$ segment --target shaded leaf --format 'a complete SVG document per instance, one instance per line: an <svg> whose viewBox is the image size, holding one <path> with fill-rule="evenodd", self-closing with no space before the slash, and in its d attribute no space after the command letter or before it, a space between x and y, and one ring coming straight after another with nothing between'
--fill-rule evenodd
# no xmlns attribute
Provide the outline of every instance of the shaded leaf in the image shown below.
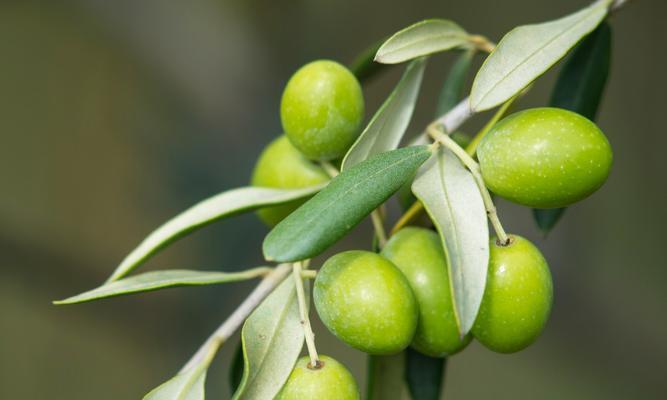
<svg viewBox="0 0 667 400"><path fill-rule="evenodd" d="M385 356L368 356L368 373L367 400L379 400L407 398L408 393L405 378L406 375L405 350L395 355Z"/></svg>
<svg viewBox="0 0 667 400"><path fill-rule="evenodd" d="M412 187L413 192L422 203L439 232L447 258L457 321L461 335L468 333L476 317L483 296L489 259L488 228L486 213L481 195L472 175L460 162L456 156L445 148L440 148L434 157L420 169Z"/></svg>
<svg viewBox="0 0 667 400"><path fill-rule="evenodd" d="M375 62L375 55L386 39L382 39L369 47L356 57L354 61L350 64L350 69L357 79L363 84L383 71L390 67L387 65Z"/></svg>
<svg viewBox="0 0 667 400"><path fill-rule="evenodd" d="M230 366L229 375L229 381L230 391L232 395L236 392L242 380L244 368L243 346L241 342L239 342L235 349L233 358Z"/></svg>
<svg viewBox="0 0 667 400"><path fill-rule="evenodd" d="M320 254L341 238L376 208L384 202L406 182L430 155L432 150L427 146L414 146L378 154L344 171L331 181L329 185L282 221L268 234L263 243L264 256L268 260L292 262L311 258Z"/></svg>
<svg viewBox="0 0 667 400"><path fill-rule="evenodd" d="M442 87L437 104L436 111L436 117L443 115L457 105L463 99L463 90L467 79L468 73L477 50L471 49L461 53L450 69L446 79Z"/></svg>
<svg viewBox="0 0 667 400"><path fill-rule="evenodd" d="M414 24L398 32L389 38L380 48L375 56L375 60L380 63L389 64L399 63L427 55L465 45L469 43L469 34L457 24L451 21L442 19L429 19Z"/></svg>
<svg viewBox="0 0 667 400"><path fill-rule="evenodd" d="M611 60L611 29L608 23L604 22L575 48L560 72L551 97L550 106L567 109L578 113L592 120L596 119L597 114L609 73ZM555 209L533 209L533 216L539 228L545 235L549 233L564 214L565 208Z"/></svg>
<svg viewBox="0 0 667 400"><path fill-rule="evenodd" d="M474 81L471 94L471 106L474 111L483 111L494 107L508 100L545 72L585 36L598 26L607 13L610 0L596 2L590 6L563 18L549 22L518 27L506 34L481 67Z"/></svg>
<svg viewBox="0 0 667 400"><path fill-rule="evenodd" d="M152 271L116 281L106 283L97 288L66 299L54 302L54 304L70 304L79 303L128 294L151 291L180 286L206 285L240 281L255 278L269 271L270 267L259 267L245 271L228 273L224 272L181 270Z"/></svg>
<svg viewBox="0 0 667 400"><path fill-rule="evenodd" d="M420 59L412 62L408 65L399 83L371 120L360 136L347 153L343 161L341 169L344 170L369 158L370 156L397 148L407 128L412 117L422 80L426 59Z"/></svg>
<svg viewBox="0 0 667 400"><path fill-rule="evenodd" d="M244 356L244 367L243 376L237 391L233 396L233 400L271 400L278 393L290 374L303 346L304 338L303 328L301 324L294 279L286 279L269 295L247 319L242 330L242 341Z"/></svg>
<svg viewBox="0 0 667 400"><path fill-rule="evenodd" d="M424 355L409 347L406 351L406 379L409 390L413 400L436 400L440 399L443 387L444 374L446 365L446 358L435 358Z"/></svg>
<svg viewBox="0 0 667 400"><path fill-rule="evenodd" d="M211 197L193 206L165 223L146 237L121 263L109 278L108 282L117 280L126 275L158 251L177 239L197 229L222 218L257 209L262 207L280 204L310 196L319 191L325 185L318 185L300 189L278 189L258 187L247 187L230 190Z"/></svg>

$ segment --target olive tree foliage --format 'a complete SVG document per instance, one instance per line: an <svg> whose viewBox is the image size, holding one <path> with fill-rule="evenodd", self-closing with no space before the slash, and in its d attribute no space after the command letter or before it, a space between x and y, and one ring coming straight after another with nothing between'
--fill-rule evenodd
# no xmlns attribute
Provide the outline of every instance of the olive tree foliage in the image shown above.
<svg viewBox="0 0 667 400"><path fill-rule="evenodd" d="M312 357L315 343L308 319L309 281L318 271L309 267L309 260L325 252L368 216L373 220L376 251L392 234L425 212L438 232L447 258L456 320L461 338L472 329L483 299L489 261L489 220L500 241L507 238L481 176L474 154L481 139L506 112L514 100L524 94L535 80L566 57L549 103L594 119L603 93L610 64L611 30L607 18L627 2L622 0L597 0L583 9L552 21L515 27L496 44L482 35L470 33L453 21L438 19L423 20L398 32L363 53L350 67L362 84L392 64L405 64L403 76L370 120L342 160L339 170L329 163L322 163L332 178L325 184L295 189L245 187L226 190L187 209L150 233L118 266L100 287L54 303L72 304L178 286L213 285L259 278L260 283L182 368L177 375L145 395L144 400L171 399L204 400L206 372L220 346L240 327L242 342L232 362L233 399L261 400L274 398L288 378L306 342ZM295 201L306 201L267 234L262 249L267 264L236 272L173 270L134 273L145 261L176 240L211 223L224 223L228 217ZM441 395L446 358L434 359L409 349L391 357L370 357L367 399L390 399L404 392L416 400L437 399ZM428 60L447 50L460 54L444 81L434 121L404 147L404 135L411 120ZM399 189L410 184L416 200L405 205L404 213L389 232L385 228L387 219L381 208ZM449 136L475 114L496 108L488 124L463 148ZM535 221L545 234L552 230L565 209L534 210ZM474 57L486 57L469 90L465 85Z"/></svg>

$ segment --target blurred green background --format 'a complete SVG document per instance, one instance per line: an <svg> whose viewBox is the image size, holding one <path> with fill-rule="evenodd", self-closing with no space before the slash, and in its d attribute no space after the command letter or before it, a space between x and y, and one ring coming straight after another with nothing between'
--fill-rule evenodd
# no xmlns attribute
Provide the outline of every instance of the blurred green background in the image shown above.
<svg viewBox="0 0 667 400"><path fill-rule="evenodd" d="M367 45L409 24L428 17L447 17L496 41L515 25L552 19L585 6L586 0L527 0L339 1L200 0L184 2L116 0L0 1L0 5L0 251L0 399L136 399L171 376L255 283L177 289L58 309L49 302L99 285L128 251L158 224L199 200L222 190L247 184L254 161L264 145L280 132L279 99L286 80L303 63L320 57L349 62ZM665 207L664 121L667 60L664 52L666 1L638 0L612 18L614 32L613 67L598 121L615 148L615 164L609 181L596 195L571 208L548 240L543 240L532 224L529 210L500 202L500 215L508 229L536 240L549 260L555 280L555 309L545 335L530 349L515 355L497 355L475 344L449 362L445 396L450 399L662 399L667 388L667 313L667 272L662 241ZM251 214L207 228L181 241L151 260L144 268L240 269L261 264L260 243L267 229ZM431 118L439 87L453 55L436 56L429 64L412 129L414 133ZM364 386L365 357L339 344L318 322L315 326L321 353L334 355L348 365ZM227 398L227 369L237 336L223 349L208 377L209 398ZM401 75L396 67L365 87L369 115L373 113ZM545 104L556 74L550 71L518 107ZM368 248L370 228L366 223L337 248ZM478 119L463 127L471 133L484 121Z"/></svg>

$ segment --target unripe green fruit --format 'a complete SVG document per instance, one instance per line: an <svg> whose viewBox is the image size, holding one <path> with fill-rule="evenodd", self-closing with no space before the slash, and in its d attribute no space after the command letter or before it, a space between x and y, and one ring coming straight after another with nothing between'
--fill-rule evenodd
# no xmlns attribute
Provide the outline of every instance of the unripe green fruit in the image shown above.
<svg viewBox="0 0 667 400"><path fill-rule="evenodd" d="M607 179L612 163L612 150L605 136L594 123L582 116L573 112L556 108L535 108L516 113L498 122L480 142L477 152L484 181L490 190L507 199L523 205L538 208L551 208L567 206L588 196L597 190Z"/></svg>
<svg viewBox="0 0 667 400"><path fill-rule="evenodd" d="M542 331L549 317L553 298L551 276L547 263L539 250L528 240L519 236L511 235L511 244L502 247L493 239L490 245L490 259L486 287L479 312L472 330L473 335L478 341L491 350L502 353L512 353L523 349L535 341Z"/></svg>
<svg viewBox="0 0 667 400"><path fill-rule="evenodd" d="M308 160L294 148L286 137L282 135L270 143L261 154L254 169L251 181L252 186L279 188L302 188L325 182L330 179L326 172L319 166ZM258 215L266 224L273 226L279 222L302 204L305 199L259 210Z"/></svg>
<svg viewBox="0 0 667 400"><path fill-rule="evenodd" d="M354 142L360 133L360 127L364 113L364 102L361 86L353 74L345 67L333 61L319 60L305 65L292 76L284 91L281 102L281 120L284 131L294 146L310 159L317 160L330 160L341 157Z"/></svg>
<svg viewBox="0 0 667 400"><path fill-rule="evenodd" d="M446 257L438 234L428 229L413 227L407 227L394 234L382 251L382 255L391 261L403 272L411 286L419 307L419 318L416 332L412 345L416 350L432 357L440 357L455 354L466 346L470 341L470 334L461 341L457 325L450 286L449 274Z"/></svg>
<svg viewBox="0 0 667 400"><path fill-rule="evenodd" d="M354 348L372 354L383 355L396 353L404 349L411 343L417 326L418 310L416 301L407 279L393 263L378 254L365 251L345 251L328 259L318 273L314 285L313 296L316 309L325 326L338 338Z"/></svg>
<svg viewBox="0 0 667 400"><path fill-rule="evenodd" d="M335 360L327 356L320 356L320 364L317 368L313 368L309 365L310 359L306 356L298 360L294 368L287 381L275 399L278 400L303 400L307 399L328 400L356 400L360 399L359 391L355 380L349 371L341 364Z"/></svg>

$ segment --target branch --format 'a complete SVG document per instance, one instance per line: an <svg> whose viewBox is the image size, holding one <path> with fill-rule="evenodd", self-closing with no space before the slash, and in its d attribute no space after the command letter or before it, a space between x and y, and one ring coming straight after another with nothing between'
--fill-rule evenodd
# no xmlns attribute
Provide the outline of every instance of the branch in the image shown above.
<svg viewBox="0 0 667 400"><path fill-rule="evenodd" d="M248 316L273 290L287 276L291 269L290 264L281 264L271 271L228 318L204 343L191 358L182 368L179 373L181 373L197 365L203 360L212 352L214 353L243 323Z"/></svg>

